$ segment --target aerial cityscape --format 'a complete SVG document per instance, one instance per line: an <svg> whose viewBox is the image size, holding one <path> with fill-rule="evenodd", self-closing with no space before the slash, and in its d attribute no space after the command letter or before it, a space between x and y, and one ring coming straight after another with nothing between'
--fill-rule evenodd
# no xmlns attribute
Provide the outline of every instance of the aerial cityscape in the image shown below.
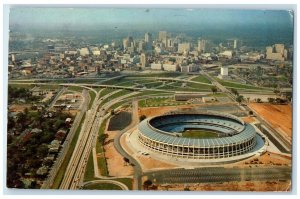
<svg viewBox="0 0 300 199"><path fill-rule="evenodd" d="M83 8L11 7L9 19L9 39L8 74L6 187L10 188L31 189L96 190L189 191L254 191L267 192L276 191L287 192L292 190L293 131L292 127L294 28L293 12L282 10L257 10L186 8L109 8L91 7Z"/></svg>

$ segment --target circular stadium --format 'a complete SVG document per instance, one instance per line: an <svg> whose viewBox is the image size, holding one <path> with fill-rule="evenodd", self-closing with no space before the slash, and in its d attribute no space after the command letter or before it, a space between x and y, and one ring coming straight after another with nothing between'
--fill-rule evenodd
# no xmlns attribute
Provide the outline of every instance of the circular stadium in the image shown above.
<svg viewBox="0 0 300 199"><path fill-rule="evenodd" d="M197 159L219 159L242 155L252 150L256 146L257 138L257 134L255 128L251 125L232 115L212 112L207 112L203 113L173 113L145 119L138 126L138 140L142 145L151 150L162 154L180 158Z"/></svg>

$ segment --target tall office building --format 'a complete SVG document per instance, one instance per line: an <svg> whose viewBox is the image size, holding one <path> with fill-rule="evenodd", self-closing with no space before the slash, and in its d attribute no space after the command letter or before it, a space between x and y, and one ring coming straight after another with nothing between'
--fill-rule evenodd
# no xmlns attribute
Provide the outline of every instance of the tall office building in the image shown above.
<svg viewBox="0 0 300 199"><path fill-rule="evenodd" d="M178 53L185 53L190 51L190 47L191 47L190 43L182 43L178 45Z"/></svg>
<svg viewBox="0 0 300 199"><path fill-rule="evenodd" d="M167 39L167 47L169 48L173 47L173 43L172 39Z"/></svg>
<svg viewBox="0 0 300 199"><path fill-rule="evenodd" d="M145 44L146 50L152 50L152 35L151 34L147 32L146 34L145 32Z"/></svg>
<svg viewBox="0 0 300 199"><path fill-rule="evenodd" d="M140 59L141 67L144 68L146 67L146 56L143 52L140 57Z"/></svg>
<svg viewBox="0 0 300 199"><path fill-rule="evenodd" d="M130 36L124 39L123 40L123 49L126 50L131 47L133 48L134 46L134 42L132 37Z"/></svg>
<svg viewBox="0 0 300 199"><path fill-rule="evenodd" d="M198 40L198 52L202 53L206 52L206 45L207 41L202 39L200 40Z"/></svg>
<svg viewBox="0 0 300 199"><path fill-rule="evenodd" d="M238 41L235 39L233 42L233 48L236 49L237 47Z"/></svg>
<svg viewBox="0 0 300 199"><path fill-rule="evenodd" d="M165 42L166 42L167 38L167 31L159 31L158 36L158 41Z"/></svg>

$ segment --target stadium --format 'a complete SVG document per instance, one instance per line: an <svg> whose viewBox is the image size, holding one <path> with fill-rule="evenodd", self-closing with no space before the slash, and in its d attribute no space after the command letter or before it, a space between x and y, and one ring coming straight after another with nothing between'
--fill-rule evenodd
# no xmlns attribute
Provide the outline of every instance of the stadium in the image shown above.
<svg viewBox="0 0 300 199"><path fill-rule="evenodd" d="M200 113L171 113L146 119L139 123L137 130L138 130L138 140L142 145L150 150L161 154L179 158L198 159L219 159L242 155L252 150L256 146L257 140L257 134L255 128L251 125L232 115L212 112L204 112ZM190 136L185 136L186 132Z"/></svg>

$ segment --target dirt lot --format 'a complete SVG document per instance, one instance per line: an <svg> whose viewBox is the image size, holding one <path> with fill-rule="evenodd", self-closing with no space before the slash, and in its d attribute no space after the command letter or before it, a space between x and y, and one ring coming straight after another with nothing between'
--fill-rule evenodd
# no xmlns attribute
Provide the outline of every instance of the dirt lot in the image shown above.
<svg viewBox="0 0 300 199"><path fill-rule="evenodd" d="M21 104L23 105L19 104L14 104L9 107L9 112L20 112L24 111L25 107L26 108L30 109L31 105L29 104Z"/></svg>
<svg viewBox="0 0 300 199"><path fill-rule="evenodd" d="M254 117L243 117L242 120L247 123L251 123L255 121L256 121Z"/></svg>
<svg viewBox="0 0 300 199"><path fill-rule="evenodd" d="M146 115L147 117L151 117L163 114L171 111L178 110L178 108L182 108L184 110L188 110L193 106L191 105L185 105L181 106L175 106L159 107L142 108L139 108L139 115Z"/></svg>
<svg viewBox="0 0 300 199"><path fill-rule="evenodd" d="M254 158L250 160L244 161L244 164L255 165L264 165L266 166L275 165L279 166L284 165L290 165L291 163L291 157L286 156L269 152L266 153L257 158Z"/></svg>
<svg viewBox="0 0 300 199"><path fill-rule="evenodd" d="M275 105L267 103L250 103L250 107L254 110L263 118L271 124L273 128L278 129L279 129L279 132L284 132L291 140L292 134L292 106L290 105Z"/></svg>
<svg viewBox="0 0 300 199"><path fill-rule="evenodd" d="M291 187L289 181L284 182L276 181L254 181L250 182L246 181L242 181L240 182L235 182L213 183L208 183L188 184L184 185L182 184L162 185L158 185L157 190L179 191L184 191L182 190L187 189L191 191L289 191Z"/></svg>
<svg viewBox="0 0 300 199"><path fill-rule="evenodd" d="M138 159L140 160L138 161L142 163L143 170L148 170L159 169L163 169L174 168L177 166L175 165L169 164L165 162L160 161L156 159L152 159L151 157L147 156L145 156L141 155Z"/></svg>
<svg viewBox="0 0 300 199"><path fill-rule="evenodd" d="M114 147L113 140L117 133L117 132L112 131L108 131L107 133L109 137L107 139L106 143L104 147L105 151L105 159L106 157L109 173L112 176L126 176L131 175L133 174L133 170L132 166L128 165L126 165L124 161L122 156L118 153Z"/></svg>

